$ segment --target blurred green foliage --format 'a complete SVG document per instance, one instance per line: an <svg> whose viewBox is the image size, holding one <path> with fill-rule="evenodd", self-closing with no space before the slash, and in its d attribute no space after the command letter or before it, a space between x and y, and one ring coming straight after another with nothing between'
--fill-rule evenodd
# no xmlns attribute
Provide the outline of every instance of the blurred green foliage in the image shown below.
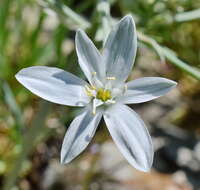
<svg viewBox="0 0 200 190"><path fill-rule="evenodd" d="M80 27L86 30L92 39L103 40L102 36L97 37L97 31L104 29L104 32L108 32L116 20L112 18L120 18L126 14L131 13L136 21L140 42L148 46L152 52L155 50L161 58L168 60L175 65L173 72L170 76L178 81L188 77L182 71L188 73L196 79L200 79L200 75L198 70L200 61L200 20L198 16L186 18L177 20L177 14L184 13L188 11L196 10L195 14L199 14L200 0L122 0L112 0L105 2L111 10L107 12L106 7L102 9L97 8L102 2L95 0L80 1L76 0L1 0L0 3L0 145L0 175L4 177L8 175L7 184L7 190L14 184L17 177L23 167L19 162L26 160L28 155L35 145L35 139L32 139L29 144L28 151L26 146L27 136L34 134L33 137L44 136L40 139L46 138L53 133L43 130L38 130L38 125L44 124L50 106L43 105L43 112L38 112L38 108L40 99L36 97L17 82L14 76L21 68L37 65L46 65L59 67L77 74L82 75L77 63L77 59L74 48L74 40L75 30ZM54 114L61 118L61 123L69 123L74 113L66 109L59 111L56 109L50 115ZM14 177L12 173L16 168L16 162L19 167ZM98 47L102 46L102 41L94 41ZM50 129L51 132L56 129ZM18 157L23 154L24 157ZM171 48L170 50L163 47ZM37 113L36 118L33 116ZM33 122L34 120L40 124ZM110 20L108 23L104 22ZM172 51L176 52L176 55Z"/></svg>

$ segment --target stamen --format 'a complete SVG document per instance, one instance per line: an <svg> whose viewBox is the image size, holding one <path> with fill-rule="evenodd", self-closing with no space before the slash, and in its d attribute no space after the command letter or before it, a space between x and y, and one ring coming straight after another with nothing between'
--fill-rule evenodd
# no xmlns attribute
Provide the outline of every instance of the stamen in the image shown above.
<svg viewBox="0 0 200 190"><path fill-rule="evenodd" d="M128 88L126 83L124 87L124 92L126 92Z"/></svg>
<svg viewBox="0 0 200 190"><path fill-rule="evenodd" d="M92 114L95 115L96 113L96 99L93 99L93 105Z"/></svg>
<svg viewBox="0 0 200 190"><path fill-rule="evenodd" d="M116 103L116 101L114 100L108 100L105 102L112 104Z"/></svg>
<svg viewBox="0 0 200 190"><path fill-rule="evenodd" d="M94 77L97 73L96 72L92 72L92 74Z"/></svg>
<svg viewBox="0 0 200 190"><path fill-rule="evenodd" d="M85 85L86 94L91 97L93 97L94 96L93 91L94 89L95 91L94 87L95 88L94 86L89 86Z"/></svg>
<svg viewBox="0 0 200 190"><path fill-rule="evenodd" d="M107 80L116 80L116 77L106 77Z"/></svg>
<svg viewBox="0 0 200 190"><path fill-rule="evenodd" d="M92 90L96 90L96 87L92 85L91 84L91 88Z"/></svg>

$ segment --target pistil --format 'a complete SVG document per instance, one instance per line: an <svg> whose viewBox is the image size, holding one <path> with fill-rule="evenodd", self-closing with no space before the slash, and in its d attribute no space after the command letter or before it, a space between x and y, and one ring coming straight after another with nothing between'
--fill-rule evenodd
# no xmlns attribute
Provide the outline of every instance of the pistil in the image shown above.
<svg viewBox="0 0 200 190"><path fill-rule="evenodd" d="M102 100L104 102L112 98L111 95L111 94L110 90L102 89L104 88L99 88L97 92L96 98Z"/></svg>

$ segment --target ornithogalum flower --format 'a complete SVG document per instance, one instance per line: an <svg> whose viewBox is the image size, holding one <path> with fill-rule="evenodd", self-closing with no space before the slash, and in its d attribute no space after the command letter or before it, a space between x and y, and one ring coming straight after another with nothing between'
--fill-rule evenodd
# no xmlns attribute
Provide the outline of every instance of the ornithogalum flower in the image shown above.
<svg viewBox="0 0 200 190"><path fill-rule="evenodd" d="M58 68L43 66L35 66L23 69L16 74L16 79L32 92L41 97L49 101L59 104L73 106L85 107L83 112L76 117L72 122L64 138L61 153L61 163L68 163L83 151L87 146L94 135L102 116L114 141L121 152L131 165L142 171L148 171L151 167L153 159L153 150L151 138L146 128L144 123L137 114L125 104L134 104L146 102L159 97L165 94L171 89L176 86L176 82L164 78L156 77L147 77L134 80L129 82L125 82L132 68L136 54L137 46L137 39L134 21L130 15L123 17L110 33L101 54L96 48L92 42L82 30L77 31L75 40L78 59L81 68L87 78L87 82L65 71Z"/></svg>

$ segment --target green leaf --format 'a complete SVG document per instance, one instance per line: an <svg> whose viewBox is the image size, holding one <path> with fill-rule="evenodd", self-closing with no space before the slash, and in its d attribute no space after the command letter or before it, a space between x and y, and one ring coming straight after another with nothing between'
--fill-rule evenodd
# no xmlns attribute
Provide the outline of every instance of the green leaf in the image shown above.
<svg viewBox="0 0 200 190"><path fill-rule="evenodd" d="M180 22L188 21L198 19L200 19L200 9L196 9L191 11L179 13L174 16L175 21Z"/></svg>
<svg viewBox="0 0 200 190"><path fill-rule="evenodd" d="M16 120L17 126L16 130L17 130L18 134L24 127L24 123L22 113L20 108L17 103L15 99L15 97L8 83L5 81L4 83L3 81L2 87L4 94L4 99L9 108L14 116Z"/></svg>
<svg viewBox="0 0 200 190"><path fill-rule="evenodd" d="M76 27L72 25L77 25L79 27L83 29L86 29L90 27L91 25L88 21L78 14L71 9L67 6L60 2L55 0L43 0L43 2L42 6L46 8L50 8L56 12L61 19L63 19L66 24L68 24L69 27ZM66 19L67 17L70 21L70 23L67 23Z"/></svg>
<svg viewBox="0 0 200 190"><path fill-rule="evenodd" d="M172 63L183 71L190 75L198 80L200 80L200 71L184 62L175 55L173 51L172 53L172 50L167 49L169 48L163 47L162 50L163 55Z"/></svg>
<svg viewBox="0 0 200 190"><path fill-rule="evenodd" d="M138 33L138 39L146 43L151 45L154 48L161 58L161 60L167 59L174 65L186 73L198 80L200 80L200 71L197 69L191 66L180 59L179 59L173 51L166 47L164 47L160 45L153 39L152 38L145 35L139 32Z"/></svg>

